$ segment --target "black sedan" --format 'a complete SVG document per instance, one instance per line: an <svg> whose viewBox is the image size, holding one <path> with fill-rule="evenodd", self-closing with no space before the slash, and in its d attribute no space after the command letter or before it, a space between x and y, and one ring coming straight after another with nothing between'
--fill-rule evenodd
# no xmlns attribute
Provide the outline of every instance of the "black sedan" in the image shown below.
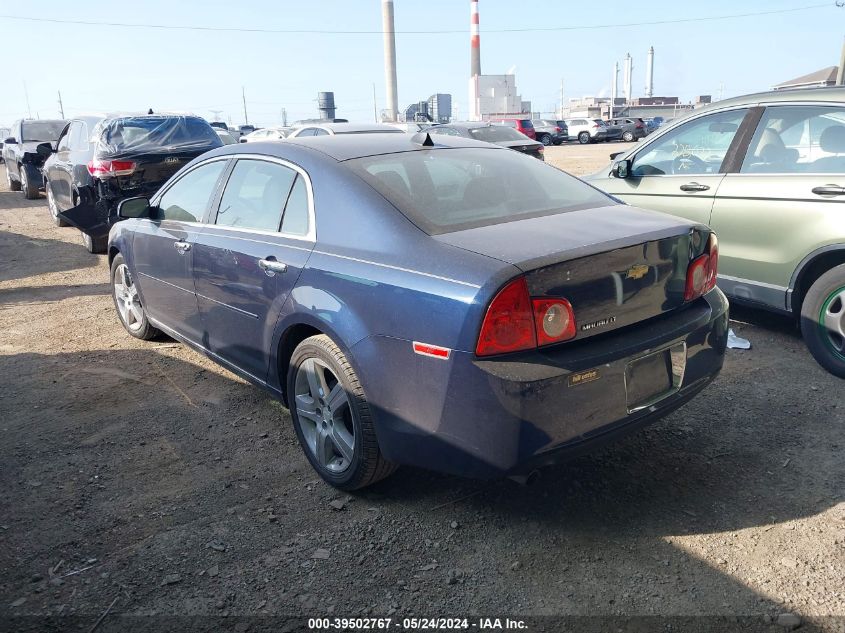
<svg viewBox="0 0 845 633"><path fill-rule="evenodd" d="M223 142L212 127L200 117L162 114L103 117L80 117L71 121L63 131L56 146L45 144L40 149L53 153L45 162L43 170L48 206L55 223L59 226L67 225L58 213L77 207L96 219L97 229L83 234L83 240L90 253L105 253L109 228L117 218L117 204L126 197L153 194L169 178L186 164L204 152L222 146Z"/></svg>
<svg viewBox="0 0 845 633"><path fill-rule="evenodd" d="M540 142L533 140L512 128L501 125L496 125L485 122L451 122L453 123L432 126L426 129L429 134L436 135L443 135L458 136L491 143L527 154L544 161L544 145Z"/></svg>

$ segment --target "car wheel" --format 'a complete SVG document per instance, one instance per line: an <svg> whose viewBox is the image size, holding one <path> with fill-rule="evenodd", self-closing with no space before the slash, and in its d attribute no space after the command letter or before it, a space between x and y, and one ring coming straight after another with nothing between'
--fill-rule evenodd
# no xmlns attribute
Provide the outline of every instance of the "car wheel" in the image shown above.
<svg viewBox="0 0 845 633"><path fill-rule="evenodd" d="M622 136L622 140L626 141L627 142L632 142L634 139L634 134L629 131L625 131Z"/></svg>
<svg viewBox="0 0 845 633"><path fill-rule="evenodd" d="M112 295L120 320L124 327L131 336L144 340L151 340L161 333L149 323L133 279L122 255L117 253L112 263L111 271Z"/></svg>
<svg viewBox="0 0 845 633"><path fill-rule="evenodd" d="M45 192L51 217L55 225L59 227L64 227L69 226L67 222L62 219L58 214L59 210L53 194L50 182L48 180L45 184Z"/></svg>
<svg viewBox="0 0 845 633"><path fill-rule="evenodd" d="M552 143L551 136L548 134L541 134L538 140L545 146L550 146Z"/></svg>
<svg viewBox="0 0 845 633"><path fill-rule="evenodd" d="M374 431L372 413L361 385L354 370L343 353L327 335L317 335L304 340L294 351L289 366L287 384L288 401L297 436L310 464L328 484L344 490L353 490L367 486L392 474L397 466L382 457Z"/></svg>
<svg viewBox="0 0 845 633"><path fill-rule="evenodd" d="M108 240L107 236L94 238L87 233L81 232L83 244L88 252L94 254L104 254L107 250Z"/></svg>
<svg viewBox="0 0 845 633"><path fill-rule="evenodd" d="M581 132L578 136L579 143L584 144L588 144L590 141L590 136L588 132Z"/></svg>
<svg viewBox="0 0 845 633"><path fill-rule="evenodd" d="M10 173L8 163L6 166L6 171L7 185L10 191L21 191L21 186L20 182L13 179Z"/></svg>
<svg viewBox="0 0 845 633"><path fill-rule="evenodd" d="M845 264L841 264L821 275L810 288L804 298L801 309L801 331L807 347L817 362L834 375L845 378Z"/></svg>
<svg viewBox="0 0 845 633"><path fill-rule="evenodd" d="M29 200L34 200L39 198L39 189L36 181L34 182L29 172L31 170L25 165L20 168L21 183L21 188L24 194L24 197Z"/></svg>

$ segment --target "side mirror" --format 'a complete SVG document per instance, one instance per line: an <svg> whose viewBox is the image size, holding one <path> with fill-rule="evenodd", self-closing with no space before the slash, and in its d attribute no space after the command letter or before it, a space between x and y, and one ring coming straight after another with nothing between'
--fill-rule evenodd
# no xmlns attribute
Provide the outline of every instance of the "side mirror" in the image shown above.
<svg viewBox="0 0 845 633"><path fill-rule="evenodd" d="M37 145L36 150L37 155L43 158L49 157L55 150L50 142L45 142Z"/></svg>
<svg viewBox="0 0 845 633"><path fill-rule="evenodd" d="M16 139L13 137L9 137L4 140L4 144L11 145L16 145L17 143Z"/></svg>
<svg viewBox="0 0 845 633"><path fill-rule="evenodd" d="M615 178L626 179L631 176L632 166L632 160L628 159L624 159L615 162L612 167L612 173Z"/></svg>
<svg viewBox="0 0 845 633"><path fill-rule="evenodd" d="M621 151L619 152L615 152L610 154L609 156L611 160L614 160L619 156L625 153L623 152L625 151Z"/></svg>
<svg viewBox="0 0 845 633"><path fill-rule="evenodd" d="M247 141L248 140L244 137L240 137L238 141L240 143L246 143Z"/></svg>
<svg viewBox="0 0 845 633"><path fill-rule="evenodd" d="M147 218L151 217L151 210L149 198L144 197L133 197L121 201L118 205L118 216L121 218Z"/></svg>

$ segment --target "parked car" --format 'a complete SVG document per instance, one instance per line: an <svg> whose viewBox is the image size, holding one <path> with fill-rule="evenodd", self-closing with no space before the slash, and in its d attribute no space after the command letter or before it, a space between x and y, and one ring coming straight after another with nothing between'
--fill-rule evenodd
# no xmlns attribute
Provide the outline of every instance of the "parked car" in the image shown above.
<svg viewBox="0 0 845 633"><path fill-rule="evenodd" d="M646 135L650 134L656 130L659 127L662 120L658 121L659 116L658 118L643 118L644 126L645 124Z"/></svg>
<svg viewBox="0 0 845 633"><path fill-rule="evenodd" d="M610 126L618 127L620 131L620 137L622 141L631 142L643 138L647 135L647 130L645 122L640 118L616 118L609 121Z"/></svg>
<svg viewBox="0 0 845 633"><path fill-rule="evenodd" d="M605 141L607 137L607 130L603 122L599 119L576 118L566 120L569 138L577 141L582 144Z"/></svg>
<svg viewBox="0 0 845 633"><path fill-rule="evenodd" d="M605 128L605 141L613 141L622 140L624 129L623 131L622 125L618 124L613 121L607 121L601 120L600 122Z"/></svg>
<svg viewBox="0 0 845 633"><path fill-rule="evenodd" d="M26 199L37 199L43 184L40 170L49 151L42 150L39 154L36 148L41 143L55 143L67 122L63 120L22 119L15 122L8 137L4 139L3 156L6 167L7 186L12 191L23 191Z"/></svg>
<svg viewBox="0 0 845 633"><path fill-rule="evenodd" d="M83 117L72 121L63 131L55 152L47 160L43 169L49 209L56 223L61 226L67 223L79 227L81 222L86 228L82 233L84 245L92 253L105 253L109 228L117 219L117 205L123 198L141 195L150 195L183 166L202 153L223 145L219 135L204 119L192 116L158 114L154 115L124 115L95 119Z"/></svg>
<svg viewBox="0 0 845 633"><path fill-rule="evenodd" d="M239 142L243 143L250 142L274 140L280 140L285 138L292 132L292 128L286 127L269 127L260 129L239 138Z"/></svg>
<svg viewBox="0 0 845 633"><path fill-rule="evenodd" d="M151 339L160 331L190 345L248 381L266 389L289 406L295 432L311 465L329 484L346 490L363 487L389 475L399 463L479 478L516 474L596 445L662 417L701 391L721 370L727 338L728 304L715 285L716 239L706 226L624 205L559 170L490 144L444 135L433 146L428 135L338 135L248 146L230 145L205 154L184 167L153 197L123 200L118 211L125 220L111 227L108 255L116 313L131 337Z"/></svg>
<svg viewBox="0 0 845 633"><path fill-rule="evenodd" d="M210 126L216 129L219 129L228 132L229 128L227 124L227 123L220 121L214 121L209 123Z"/></svg>
<svg viewBox="0 0 845 633"><path fill-rule="evenodd" d="M422 121L416 121L412 122L406 122L388 123L386 124L397 128L403 132L415 134L421 131L426 130L435 124L434 122Z"/></svg>
<svg viewBox="0 0 845 633"><path fill-rule="evenodd" d="M553 120L544 120L539 119L531 121L535 131L535 138L545 146L553 145L559 145L568 139L568 129L565 122Z"/></svg>
<svg viewBox="0 0 845 633"><path fill-rule="evenodd" d="M296 138L312 136L351 134L392 133L401 134L403 131L389 124L363 124L343 122L337 123L330 123L315 123L307 124L293 131L288 138Z"/></svg>
<svg viewBox="0 0 845 633"><path fill-rule="evenodd" d="M254 125L248 124L240 125L237 129L240 136L243 136L251 133L255 131L260 128L256 128Z"/></svg>
<svg viewBox="0 0 845 633"><path fill-rule="evenodd" d="M757 94L721 101L675 121L632 149L617 156L615 163L589 179L594 185L630 203L671 213L712 226L720 238L720 287L734 301L796 317L810 352L821 365L839 377L845 377L845 89L839 87Z"/></svg>
<svg viewBox="0 0 845 633"><path fill-rule="evenodd" d="M485 122L451 122L453 123L433 126L427 129L427 133L437 136L441 135L458 136L491 143L524 153L544 161L544 147L543 143L530 139L516 130L506 126L492 124Z"/></svg>
<svg viewBox="0 0 845 633"><path fill-rule="evenodd" d="M11 132L10 128L0 128L0 139L5 139L9 137ZM2 151L3 147L3 143L4 142L0 141L0 163L4 163L4 159Z"/></svg>
<svg viewBox="0 0 845 633"><path fill-rule="evenodd" d="M214 130L217 134L224 145L233 144L238 142L231 132L218 128L214 128Z"/></svg>
<svg viewBox="0 0 845 633"><path fill-rule="evenodd" d="M499 118L489 118L489 123L507 126L515 129L524 135L532 139L536 139L536 133L532 121L526 118L513 118L509 117Z"/></svg>

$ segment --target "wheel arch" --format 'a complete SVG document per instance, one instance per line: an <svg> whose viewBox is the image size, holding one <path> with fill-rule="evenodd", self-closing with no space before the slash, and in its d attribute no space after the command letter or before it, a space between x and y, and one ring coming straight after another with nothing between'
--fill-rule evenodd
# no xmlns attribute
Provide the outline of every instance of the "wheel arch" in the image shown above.
<svg viewBox="0 0 845 633"><path fill-rule="evenodd" d="M797 267L790 281L788 306L795 315L800 315L802 303L808 290L819 277L832 268L841 264L845 264L845 244L833 244L818 249L807 255Z"/></svg>

